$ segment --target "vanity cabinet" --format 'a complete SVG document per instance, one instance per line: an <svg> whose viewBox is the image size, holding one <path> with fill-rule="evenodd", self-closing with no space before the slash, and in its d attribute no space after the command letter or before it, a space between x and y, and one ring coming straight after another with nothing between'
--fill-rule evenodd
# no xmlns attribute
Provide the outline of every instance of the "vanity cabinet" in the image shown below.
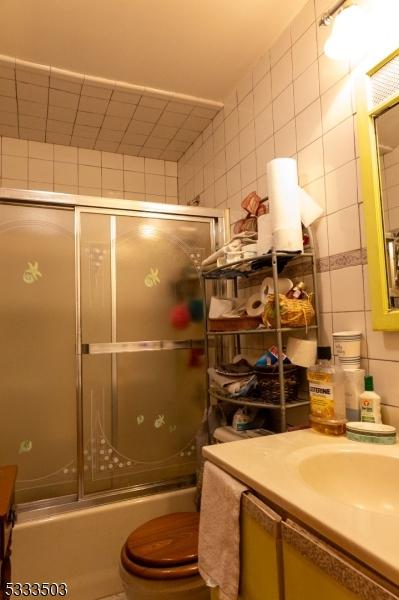
<svg viewBox="0 0 399 600"><path fill-rule="evenodd" d="M349 559L334 548L291 520L282 523L284 578L285 600L350 600L397 600L398 596L393 589L389 590L378 581L362 566L354 560Z"/></svg>
<svg viewBox="0 0 399 600"><path fill-rule="evenodd" d="M281 531L281 517L251 493L244 495L242 501L240 541L240 557L241 565L240 592L239 596L240 600L283 600L282 592L282 554Z"/></svg>
<svg viewBox="0 0 399 600"><path fill-rule="evenodd" d="M363 565L343 554L332 546L292 520L283 518L252 493L243 495L240 526L240 579L239 600L399 600L399 590L378 578L376 574L372 573ZM211 593L212 600L219 600L218 589Z"/></svg>
<svg viewBox="0 0 399 600"><path fill-rule="evenodd" d="M281 517L252 493L245 493L242 498L240 522L240 575L239 600L283 600L282 589L283 574L282 567ZM212 600L220 600L217 588L211 595Z"/></svg>

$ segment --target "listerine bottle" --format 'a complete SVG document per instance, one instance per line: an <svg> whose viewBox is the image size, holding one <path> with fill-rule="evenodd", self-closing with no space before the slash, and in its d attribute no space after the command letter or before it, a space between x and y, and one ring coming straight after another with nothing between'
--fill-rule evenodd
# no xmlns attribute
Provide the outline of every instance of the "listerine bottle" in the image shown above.
<svg viewBox="0 0 399 600"><path fill-rule="evenodd" d="M318 359L317 364L308 368L307 376L309 384L310 406L310 423L312 428L319 432L331 435L339 435L345 433L345 425L346 421L344 373L341 367L331 363L331 348L328 346L323 347L319 346L317 352Z"/></svg>

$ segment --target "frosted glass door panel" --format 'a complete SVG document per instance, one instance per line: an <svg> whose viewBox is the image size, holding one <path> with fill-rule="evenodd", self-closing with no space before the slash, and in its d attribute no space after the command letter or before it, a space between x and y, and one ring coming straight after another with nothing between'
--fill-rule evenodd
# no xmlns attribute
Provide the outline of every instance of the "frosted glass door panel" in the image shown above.
<svg viewBox="0 0 399 600"><path fill-rule="evenodd" d="M112 389L111 383L112 379L111 355L100 355L96 356L82 356L82 380L84 436L84 489L86 494L105 491L113 488L112 480L109 476L108 464L113 464L111 455L105 445L107 439L112 446L112 433L114 429L113 416Z"/></svg>
<svg viewBox="0 0 399 600"><path fill-rule="evenodd" d="M204 321L199 264L211 252L210 223L183 219L88 213L81 213L81 292L82 338L87 352L90 344L96 345L98 353L83 356L82 382L84 414L85 493L168 482L194 475L196 468L196 435L200 427L206 401L204 357L202 347L190 348L191 343L200 347L204 336ZM171 350L156 349L128 351L117 344L129 342L158 342L164 340L171 342ZM184 349L175 349L173 344L188 340ZM114 352L100 344L114 343Z"/></svg>
<svg viewBox="0 0 399 600"><path fill-rule="evenodd" d="M203 338L202 295L200 284L200 277L197 267L203 258L210 253L209 223L202 223L178 220L118 217L116 231L116 293L117 341L156 340L180 340L198 338Z"/></svg>
<svg viewBox="0 0 399 600"><path fill-rule="evenodd" d="M74 216L72 211L0 204L0 261L1 283L0 306L0 421L2 425L0 440L0 456L1 464L18 464L17 501L32 501L76 492L76 402Z"/></svg>
<svg viewBox="0 0 399 600"><path fill-rule="evenodd" d="M194 474L196 469L196 435L199 429L205 405L204 372L203 359L196 350L167 351L119 354L117 358L117 404L113 406L110 382L110 365L105 356L85 356L83 371L84 375L86 431L85 462L85 492L90 492L163 482Z"/></svg>
<svg viewBox="0 0 399 600"><path fill-rule="evenodd" d="M82 337L83 341L100 342L111 342L111 282L110 259L110 216L101 214L88 214L82 213L81 218L81 316Z"/></svg>

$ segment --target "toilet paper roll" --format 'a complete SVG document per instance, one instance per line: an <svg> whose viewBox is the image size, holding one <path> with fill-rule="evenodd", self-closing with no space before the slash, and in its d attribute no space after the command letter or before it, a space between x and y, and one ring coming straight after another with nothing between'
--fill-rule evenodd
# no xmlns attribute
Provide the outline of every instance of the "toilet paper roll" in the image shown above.
<svg viewBox="0 0 399 600"><path fill-rule="evenodd" d="M323 215L324 211L319 205L306 191L299 187L299 198L301 219L305 227L309 227L312 223Z"/></svg>
<svg viewBox="0 0 399 600"><path fill-rule="evenodd" d="M273 245L276 250L285 251L303 251L302 231L300 210L298 178L296 160L289 158L278 158L271 161L267 164L267 177L270 207L270 214L272 219L273 241Z"/></svg>
<svg viewBox="0 0 399 600"><path fill-rule="evenodd" d="M261 298L259 293L255 293L250 296L247 302L246 307L247 314L254 317L257 316L261 316L264 310L264 304Z"/></svg>
<svg viewBox="0 0 399 600"><path fill-rule="evenodd" d="M289 337L287 343L286 354L293 364L307 368L315 364L317 356L317 340L307 340Z"/></svg>
<svg viewBox="0 0 399 600"><path fill-rule="evenodd" d="M272 236L272 219L270 213L259 216L257 220L258 234L258 240L257 244L258 248L258 255L265 254L271 250L273 241Z"/></svg>
<svg viewBox="0 0 399 600"><path fill-rule="evenodd" d="M262 282L260 292L260 296L263 303L266 303L267 299L267 295L274 292L269 290L273 290L273 279L270 277L266 277Z"/></svg>
<svg viewBox="0 0 399 600"><path fill-rule="evenodd" d="M261 286L260 295L262 301L265 305L267 301L267 294L274 294L274 281L272 277L266 277L262 282ZM293 282L288 278L278 278L278 289L280 294L286 294L290 290L291 290L293 286Z"/></svg>

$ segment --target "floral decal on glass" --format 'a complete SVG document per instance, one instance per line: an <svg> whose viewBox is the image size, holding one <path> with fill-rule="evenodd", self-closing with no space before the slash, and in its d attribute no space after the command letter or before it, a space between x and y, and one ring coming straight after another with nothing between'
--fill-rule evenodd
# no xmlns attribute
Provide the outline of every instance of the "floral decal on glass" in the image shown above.
<svg viewBox="0 0 399 600"><path fill-rule="evenodd" d="M29 262L28 263L28 267L24 272L22 277L24 282L28 284L31 284L37 281L42 277L42 273L39 270L39 266L37 261L33 263Z"/></svg>

